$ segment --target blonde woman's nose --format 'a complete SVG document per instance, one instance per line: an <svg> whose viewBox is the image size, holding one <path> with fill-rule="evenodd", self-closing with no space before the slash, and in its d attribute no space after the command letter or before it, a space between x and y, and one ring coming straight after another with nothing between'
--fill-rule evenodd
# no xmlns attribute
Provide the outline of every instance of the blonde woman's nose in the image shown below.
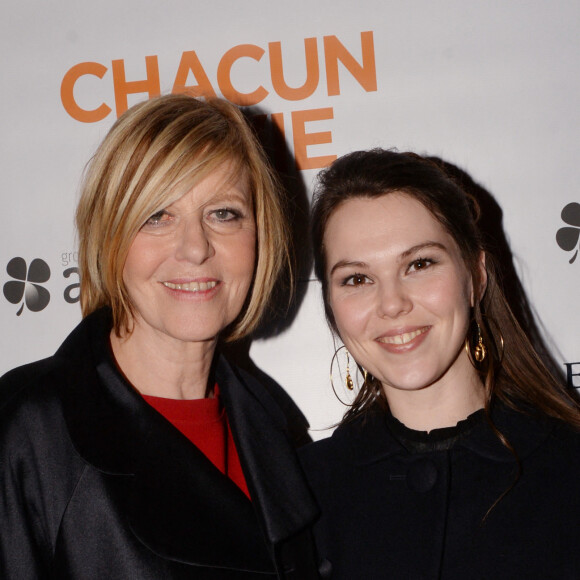
<svg viewBox="0 0 580 580"><path fill-rule="evenodd" d="M202 223L197 221L193 222L185 222L180 225L177 232L175 255L178 260L185 260L199 264L203 262L214 254L214 249L211 242L211 236Z"/></svg>

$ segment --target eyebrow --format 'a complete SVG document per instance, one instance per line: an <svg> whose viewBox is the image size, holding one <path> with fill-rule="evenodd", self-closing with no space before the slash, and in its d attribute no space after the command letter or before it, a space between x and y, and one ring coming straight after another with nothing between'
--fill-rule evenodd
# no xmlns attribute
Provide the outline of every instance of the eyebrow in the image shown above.
<svg viewBox="0 0 580 580"><path fill-rule="evenodd" d="M218 189L213 198L197 207L205 207L209 205L236 202L238 202L251 208L253 207L253 201L251 193L246 194L243 190L234 186L223 189ZM178 198L165 206L154 213L158 213L160 211L168 210L182 198Z"/></svg>
<svg viewBox="0 0 580 580"><path fill-rule="evenodd" d="M368 267L368 264L363 262L357 261L353 261L341 260L335 264L330 271L329 276L331 276L337 269L351 267L364 268Z"/></svg>
<svg viewBox="0 0 580 580"><path fill-rule="evenodd" d="M429 248L435 248L440 249L446 252L448 251L446 246L439 242L432 241L428 241L416 245L408 249L401 253L400 258L404 260L410 256L418 251Z"/></svg>
<svg viewBox="0 0 580 580"><path fill-rule="evenodd" d="M243 187L238 187L237 183L232 185L232 186L222 189L216 193L216 197L218 202L221 200L226 201L238 201L249 205L253 205L253 199L252 192L249 186L247 188Z"/></svg>
<svg viewBox="0 0 580 580"><path fill-rule="evenodd" d="M400 254L399 259L402 261L417 252L429 248L437 248L447 252L446 246L438 242L431 241L427 241L411 247ZM357 268L367 268L368 264L361 261L356 261L340 260L334 265L330 271L329 276L332 276L337 269L354 267Z"/></svg>
<svg viewBox="0 0 580 580"><path fill-rule="evenodd" d="M243 192L239 190L235 189L233 190L231 189L227 191L221 191L215 194L215 198L217 202L224 201L240 201L244 203L251 203L252 199L251 195L247 195Z"/></svg>

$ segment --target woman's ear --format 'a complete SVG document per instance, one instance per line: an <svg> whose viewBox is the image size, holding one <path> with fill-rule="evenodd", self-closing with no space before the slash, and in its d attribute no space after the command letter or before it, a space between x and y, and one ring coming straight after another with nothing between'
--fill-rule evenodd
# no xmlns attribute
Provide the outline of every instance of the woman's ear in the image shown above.
<svg viewBox="0 0 580 580"><path fill-rule="evenodd" d="M472 288L471 297L471 307L475 307L476 296L478 301L484 296L487 285L486 255L483 249L480 253L477 263L478 275L478 288L476 289Z"/></svg>

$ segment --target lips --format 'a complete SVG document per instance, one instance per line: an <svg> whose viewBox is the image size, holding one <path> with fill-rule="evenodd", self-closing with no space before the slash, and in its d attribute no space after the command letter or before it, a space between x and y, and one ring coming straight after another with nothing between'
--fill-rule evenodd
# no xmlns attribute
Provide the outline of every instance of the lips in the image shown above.
<svg viewBox="0 0 580 580"><path fill-rule="evenodd" d="M409 343L413 340L418 336L423 334L429 330L429 327L425 327L409 332L399 334L391 336L383 336L378 338L377 341L384 344L400 345L404 345Z"/></svg>
<svg viewBox="0 0 580 580"><path fill-rule="evenodd" d="M163 285L168 288L174 290L189 292L194 293L206 291L215 288L218 282L214 280L212 281L208 281L198 282L194 281L185 283L162 282Z"/></svg>
<svg viewBox="0 0 580 580"><path fill-rule="evenodd" d="M430 325L418 328L410 329L406 331L392 331L375 339L381 348L394 354L401 354L413 351L420 346L427 336L432 327Z"/></svg>

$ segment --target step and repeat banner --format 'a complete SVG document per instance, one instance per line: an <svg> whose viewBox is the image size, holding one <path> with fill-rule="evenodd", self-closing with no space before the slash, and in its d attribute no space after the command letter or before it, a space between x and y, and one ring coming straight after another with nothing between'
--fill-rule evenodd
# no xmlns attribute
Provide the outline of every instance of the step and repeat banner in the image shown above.
<svg viewBox="0 0 580 580"><path fill-rule="evenodd" d="M158 94L191 90L214 94L259 112L283 137L282 145L293 157L293 186L308 201L318 172L338 156L352 150L378 146L419 152L439 157L467 174L489 202L499 248L526 296L537 327L554 360L571 385L580 387L580 246L580 164L578 160L580 131L580 5L576 0L524 1L455 0L309 1L275 2L266 0L195 2L181 0L144 4L135 0L88 2L62 0L58 3L9 1L4 4L0 40L2 48L0 188L3 212L0 254L0 374L20 364L51 355L80 319L77 255L73 218L83 168L116 118L132 104ZM285 388L308 417L314 439L326 436L345 410L331 390L328 369L337 344L326 327L318 284L307 271L302 270L297 305L276 329L251 342L250 361ZM297 243L307 244L303 226Z"/></svg>

